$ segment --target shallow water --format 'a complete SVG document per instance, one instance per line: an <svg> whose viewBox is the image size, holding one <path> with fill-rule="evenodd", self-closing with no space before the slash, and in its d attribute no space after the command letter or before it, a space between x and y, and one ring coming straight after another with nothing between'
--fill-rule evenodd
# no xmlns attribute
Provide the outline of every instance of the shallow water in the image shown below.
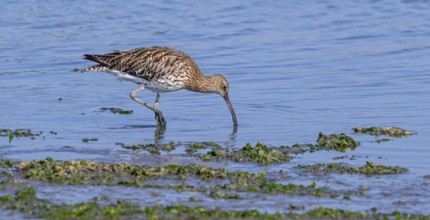
<svg viewBox="0 0 430 220"><path fill-rule="evenodd" d="M293 1L247 1L184 3L175 1L119 3L112 1L95 2L19 1L3 1L0 8L0 128L28 128L35 132L43 131L44 135L32 140L24 138L14 140L9 144L7 138L0 139L0 158L20 160L41 159L51 156L55 159L88 159L111 162L129 162L141 164L166 164L153 159L148 162L144 152L132 152L114 144L119 141L127 144L148 143L191 142L212 140L225 146L240 147L248 142L253 144L259 141L273 146L315 142L319 132L330 133L337 132L352 133L352 127L385 126L398 126L418 133L414 136L377 144L368 136L352 136L362 142L362 146L346 154L362 156L370 160L388 165L399 165L410 169L410 174L388 179L362 179L352 176L338 176L355 187L365 183L383 189L383 185L401 184L400 189L413 182L421 195L417 197L402 195L392 199L406 201L408 205L394 208L401 211L428 212L430 205L430 192L422 176L429 174L430 98L430 26L429 3L425 1L386 1L301 2ZM129 93L136 88L136 84L117 80L110 74L72 72L74 68L83 68L93 64L82 59L84 53L105 53L114 50L124 50L151 45L164 45L174 47L191 55L206 74L222 73L229 79L231 99L239 121L238 130L233 129L230 113L223 99L217 95L192 93L185 90L161 95L160 106L168 122L167 130L160 133L156 128L153 113L129 99ZM390 212L392 201L368 204L368 200L379 200L377 191L367 200L346 203L342 208L366 210L375 206ZM303 155L299 163L327 162L340 153L323 153ZM133 115L121 115L98 111L103 107L115 107L134 111ZM193 160L177 157L172 152L167 162L186 163ZM144 90L139 96L151 102L155 99L155 94ZM83 143L83 137L98 138L95 142ZM244 169L259 170L263 167L243 165ZM239 164L221 164L232 169L243 166ZM296 181L311 182L314 177ZM311 203L323 205L325 201ZM397 192L394 188L387 193ZM58 135L48 133L54 130Z"/></svg>

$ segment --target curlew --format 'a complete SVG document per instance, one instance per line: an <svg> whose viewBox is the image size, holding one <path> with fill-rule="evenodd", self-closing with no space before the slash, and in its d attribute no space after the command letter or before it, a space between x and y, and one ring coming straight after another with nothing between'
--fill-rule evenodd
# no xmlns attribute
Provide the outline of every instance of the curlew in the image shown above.
<svg viewBox="0 0 430 220"><path fill-rule="evenodd" d="M83 71L92 72L103 71L111 73L120 78L136 83L140 86L129 94L131 99L141 104L155 113L155 118L158 126L166 126L166 121L162 113L159 109L159 105L160 93L177 91L183 89L203 93L216 93L222 96L226 102L232 116L234 126L238 125L236 116L228 95L229 88L229 84L227 80L223 75L217 74L208 76L204 76L202 72L198 66L190 56L176 49L162 46L153 46L151 47L139 48L127 51L115 51L103 55L89 54L85 54L85 59L93 61L99 64L87 68ZM136 97L137 93L146 88L156 93L156 97L153 107L147 103Z"/></svg>

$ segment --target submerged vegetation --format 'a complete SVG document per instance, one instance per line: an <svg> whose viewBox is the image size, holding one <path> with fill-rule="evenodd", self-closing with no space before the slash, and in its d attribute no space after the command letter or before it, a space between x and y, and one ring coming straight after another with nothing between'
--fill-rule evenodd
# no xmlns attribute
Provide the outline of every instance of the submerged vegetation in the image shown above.
<svg viewBox="0 0 430 220"><path fill-rule="evenodd" d="M349 136L343 133L339 134L338 133L327 135L320 133L316 144L296 144L290 147L289 146L269 147L263 143L258 143L254 146L248 143L243 147L237 150L232 150L231 152L227 149L223 148L219 146L215 147L204 155L199 156L204 157L205 161L213 159L229 159L236 162L253 162L265 164L288 162L293 158L293 155L307 153L305 152L310 152L310 153L323 150L332 151L346 152L347 149L354 149L360 144Z"/></svg>
<svg viewBox="0 0 430 220"><path fill-rule="evenodd" d="M110 107L102 107L104 108L100 108L100 112L104 112L108 111L112 113L117 114L129 115L133 113L133 110L125 110L120 108Z"/></svg>
<svg viewBox="0 0 430 220"><path fill-rule="evenodd" d="M153 154L160 154L160 151L169 152L181 146L185 148L187 155L200 158L206 162L217 160L225 159L236 162L251 162L268 165L274 163L284 163L289 161L294 158L294 155L301 154L308 152L311 153L324 150L327 151L334 151L345 152L349 149L354 150L360 143L344 133L338 134L338 133L327 135L320 133L316 144L296 144L291 146L282 146L276 147L268 146L262 143L257 143L254 147L249 143L238 149L232 149L224 147L212 141L186 144L172 142L167 144L139 144L127 145L123 143L115 143L125 149L136 150L143 150Z"/></svg>
<svg viewBox="0 0 430 220"><path fill-rule="evenodd" d="M222 160L253 163L266 165L282 163L301 175L307 173L320 177L330 174L338 174L361 175L365 178L376 175L389 175L406 173L409 169L396 166L387 166L366 161L364 165L356 167L343 162L337 163L319 163L308 165L289 165L290 161L305 153L314 153L320 151L333 151L344 152L355 149L361 144L348 135L341 133L327 135L320 133L315 144L296 144L291 146L268 146L262 143L251 144L235 149L224 147L214 142L151 144L141 144L127 145L118 141L117 145L125 149L136 151L146 151L157 156L162 152L181 150L186 157L200 158L199 164L152 166L123 163L105 163L85 160L75 161L57 161L49 157L44 160L24 161L20 162L0 159L0 208L17 211L33 218L60 219L118 219L129 218L152 219L310 219L426 219L430 216L405 214L397 212L389 213L380 213L375 210L351 212L344 210L291 204L283 209L291 212L282 212L267 213L251 209L229 211L211 207L197 206L207 198L214 200L245 201L251 197L282 195L287 199L291 197L311 197L352 201L356 198L366 197L369 190L368 186L351 189L335 189L329 184L324 185L312 180L304 184L293 183L288 170L264 169L264 171L252 172L205 166L206 162L216 162ZM72 204L55 204L48 200L38 198L34 183L54 185L71 185L83 187L93 186L128 187L140 190L175 190L179 193L184 192L197 193L203 197L189 197L190 204L153 205L141 207L128 200L104 201L96 197L91 201ZM0 136L9 137L32 137L41 135L42 133L33 134L29 129L18 129L14 130L0 129ZM332 158L334 160L347 159L351 160L362 159L366 157L344 155ZM358 129L362 133L382 134L381 129ZM83 142L97 141L98 138L82 138ZM396 204L406 204L399 200ZM384 138L380 141L388 141Z"/></svg>
<svg viewBox="0 0 430 220"><path fill-rule="evenodd" d="M318 150L331 150L343 152L346 152L347 149L351 149L354 150L358 145L359 147L359 142L356 141L352 138L343 133L339 134L337 133L329 135L325 135L321 132L319 135L315 149Z"/></svg>
<svg viewBox="0 0 430 220"><path fill-rule="evenodd" d="M0 168L11 168L14 164L15 163L11 160L8 160L0 159Z"/></svg>
<svg viewBox="0 0 430 220"><path fill-rule="evenodd" d="M143 150L148 152L152 154L156 154L159 155L160 153L160 151L169 152L175 149L179 144L171 142L172 143L164 144L157 144L159 145L153 144L141 144L127 145L121 142L117 142L116 145L120 146L125 149L136 150Z"/></svg>
<svg viewBox="0 0 430 220"><path fill-rule="evenodd" d="M42 136L44 133L43 131L36 132L36 133L31 131L33 130L29 129L20 128L18 129L1 129L0 127L0 137L6 137L9 139L9 143L11 143L14 138L29 138L33 140L37 138L36 137ZM47 133L49 134L47 135L57 135L58 133L53 131L51 131Z"/></svg>
<svg viewBox="0 0 430 220"><path fill-rule="evenodd" d="M314 182L308 186L289 184L286 185L277 183L272 179L267 178L265 172L255 174L241 171L236 171L232 172L222 168L213 168L197 165L189 165L185 166L173 165L162 167L137 166L126 163L111 164L82 161L54 161L51 157L45 160L31 161L18 163L17 169L21 177L28 179L51 182L51 183L81 185L96 185L117 186L136 187L143 188L147 187L154 188L171 188L179 190L198 191L204 191L223 190L240 192L277 193L287 194L320 196L338 194L338 192L331 190L326 187L322 188L318 188ZM214 183L203 187L189 185L184 188L184 181L191 178L195 178ZM171 184L167 186L157 185L147 182L147 180L162 179L177 180L177 184ZM224 180L222 184L216 184L217 180Z"/></svg>
<svg viewBox="0 0 430 220"><path fill-rule="evenodd" d="M84 137L86 138L82 138L82 142L89 143L87 142L94 141L98 141L98 138L92 138Z"/></svg>
<svg viewBox="0 0 430 220"><path fill-rule="evenodd" d="M35 190L32 186L21 188L11 195L0 196L0 206L10 210L18 210L23 213L34 217L50 219L87 219L91 218L100 219L118 219L126 217L130 218L159 219L317 219L410 219L428 219L430 216L426 215L421 215L403 214L398 212L386 213L379 213L375 208L366 212L362 211L357 211L353 212L337 209L326 208L318 206L300 214L294 213L279 213L281 212L269 213L261 212L257 210L247 210L225 211L215 208L208 208L201 206L197 206L193 207L179 204L173 205L160 205L140 207L126 200L118 200L114 203L106 204L99 203L97 199L89 202L83 202L75 204L53 204L46 200L38 198ZM294 206L289 207L293 210L298 209ZM299 207L300 211L304 207Z"/></svg>
<svg viewBox="0 0 430 220"><path fill-rule="evenodd" d="M257 143L254 147L248 143L243 147L238 150L234 150L233 152L229 152L225 149L221 148L214 148L205 155L211 158L226 158L232 160L236 162L253 162L266 164L273 163L289 162L290 158L291 157L284 153L278 148L274 147L269 147L261 143Z"/></svg>
<svg viewBox="0 0 430 220"><path fill-rule="evenodd" d="M397 127L371 127L365 128L357 127L353 129L356 134L367 134L375 136L386 136L399 138L403 137L407 137L412 135L416 133Z"/></svg>
<svg viewBox="0 0 430 220"><path fill-rule="evenodd" d="M38 136L39 136L44 132L34 133L29 129L17 129L13 130L7 129L0 129L0 136L7 137L9 138L9 143L11 143L14 138L17 137L17 138L22 137L28 137L32 139L34 139Z"/></svg>
<svg viewBox="0 0 430 220"><path fill-rule="evenodd" d="M325 174L329 173L348 174L363 174L369 176L376 175L399 174L403 173L408 172L408 169L397 166L388 166L377 164L367 161L366 164L360 167L352 167L344 163L331 163L325 164L303 165L299 165L296 167L305 172L308 172L316 174Z"/></svg>
<svg viewBox="0 0 430 220"><path fill-rule="evenodd" d="M301 185L276 183L274 179L267 178L265 172L253 174L241 171L228 171L222 168L212 168L196 165L189 165L185 166L171 165L160 167L137 166L125 163L109 164L82 160L78 161L54 161L51 157L44 160L38 160L23 162L15 162L8 160L0 160L0 168L7 169L14 168L9 172L3 172L12 180L0 182L0 187L11 183L15 177L59 184L88 185L104 185L108 186L172 188L173 184L163 185L145 184L145 181L152 179L166 179L182 182L189 178L197 178L206 181L205 186L178 184L176 189L180 191L189 190L201 192L212 198L217 199L242 200L242 196L234 192L295 195L295 196L328 196L332 198L338 197L349 200L351 195L359 196L366 192L362 190L343 191L331 190L326 186L318 188L315 182L307 186ZM344 219L404 218L413 219L424 219L430 216L403 214L398 212L388 213L378 213L375 209L364 212L353 212L337 209L332 209L321 207L316 207L301 213L266 213L256 210L226 211L198 206L193 207L179 204L140 207L126 200L118 200L114 203L99 203L99 199L73 204L54 204L47 200L38 199L35 188L20 180L21 184L15 184L16 189L0 196L0 207L12 210L18 210L22 213L39 218L58 219L116 218L127 217L157 219L178 219L216 219L223 218L246 219L311 219L315 218ZM363 166L358 168L352 168L342 164L318 164L311 166L301 166L297 167L307 172L327 172L380 175L407 172L405 168L388 167L368 162ZM290 205L289 210L304 210L305 206L298 206ZM215 180L230 181L224 184L210 184ZM190 202L198 200L190 197Z"/></svg>

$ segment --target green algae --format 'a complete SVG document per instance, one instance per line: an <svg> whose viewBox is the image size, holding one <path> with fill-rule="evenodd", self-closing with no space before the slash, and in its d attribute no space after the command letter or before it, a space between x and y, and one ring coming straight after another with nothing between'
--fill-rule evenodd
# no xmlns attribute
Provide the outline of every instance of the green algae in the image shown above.
<svg viewBox="0 0 430 220"><path fill-rule="evenodd" d="M16 163L14 161L10 160L0 159L0 168L9 168L14 167L12 166Z"/></svg>
<svg viewBox="0 0 430 220"><path fill-rule="evenodd" d="M160 207L162 206L154 207L150 207L146 209L151 211L149 212L164 219L173 218L178 219L279 219L285 216L279 213L271 214L263 213L256 210L232 211L223 211L216 209L207 209L201 206L193 207L186 206L182 205L169 205L171 206Z"/></svg>
<svg viewBox="0 0 430 220"><path fill-rule="evenodd" d="M224 149L220 148L214 148L205 155L210 157L219 159L220 158L226 158L238 162L253 162L265 164L287 162L289 162L290 158L287 154L282 153L278 148L274 147L269 147L261 143L257 143L254 147L248 143L246 145L238 150L232 151L234 152L229 152Z"/></svg>
<svg viewBox="0 0 430 220"><path fill-rule="evenodd" d="M34 139L38 136L40 136L44 132L34 133L29 129L17 129L13 130L9 129L0 129L0 137L8 137L9 139L9 143L11 143L14 138L27 137Z"/></svg>
<svg viewBox="0 0 430 220"><path fill-rule="evenodd" d="M136 151L137 150L143 150L149 152L149 153L159 155L161 151L168 152L175 150L177 146L181 145L178 143L171 142L166 144L139 144L127 145L123 143L119 142L118 142L115 144L122 147L122 148Z"/></svg>
<svg viewBox="0 0 430 220"><path fill-rule="evenodd" d="M0 197L0 204L10 210L17 210L29 216L33 216L50 219L68 219L111 218L122 216L130 216L138 214L145 214L144 210L128 202L120 200L113 204L102 206L95 201L68 205L65 204L61 205L54 205L45 200L39 199L36 197L36 193L33 187L24 187L17 190L14 196L8 195Z"/></svg>
<svg viewBox="0 0 430 220"><path fill-rule="evenodd" d="M57 184L68 184L84 186L89 185L97 185L169 189L174 189L179 192L186 191L196 191L215 199L243 199L239 193L271 194L282 194L296 196L313 196L320 197L324 196L346 200L351 200L350 195L362 195L365 190L332 190L327 186L319 186L314 182L308 185L287 184L276 182L282 181L285 174L280 171L281 175L273 179L268 178L265 172L255 174L241 171L231 172L224 169L218 169L197 165L180 166L176 165L171 165L160 167L138 166L125 163L115 164L98 163L84 160L80 161L54 161L51 157L45 160L31 161L19 163L0 159L0 182L4 179L13 180L13 173L18 174L27 180L36 180ZM200 206L192 207L181 205L139 207L125 200L120 200L112 204L101 204L96 201L67 205L55 205L32 196L35 189L22 188L13 195L0 196L0 205L8 209L17 210L30 216L51 219L73 219L77 218L114 219L134 218L153 219L221 219L225 218L246 219L391 219L428 219L430 216L420 215L412 215L395 212L387 214L378 213L374 210L363 212L351 212L343 210L318 207L300 214L286 213L267 214L255 210L235 211L224 211L217 209L208 209ZM186 152L192 156L198 156L204 160L225 159L240 162L253 162L264 164L288 162L293 154L312 152L323 150L335 150L343 152L354 148L347 146L350 140L341 134L324 135L323 141L332 138L329 142L324 142L320 145L320 137L317 144L297 144L290 147L286 146L270 147L258 142L255 146L248 144L242 148L235 150L224 148L214 142L203 142L188 144L173 143L165 144L132 145L128 146L122 143L117 143L125 149L136 150L145 150L151 152L169 151L180 145L186 147ZM344 163L322 164L306 171L306 167L300 168L306 172L322 174L332 173L349 174L378 175L391 174L407 172L406 168L390 169L395 167L389 167L368 162L363 166L354 168ZM155 179L178 180L177 184L159 185L146 181ZM195 178L202 180L210 186L201 187L186 184L186 180ZM298 206L290 205L289 210L305 210L305 206ZM209 152L198 154L199 150L211 148ZM343 156L336 159L351 159L356 157ZM282 156L288 157L288 161L278 160ZM1 171L1 167L14 172ZM24 202L27 196L32 203ZM9 185L12 181L2 183Z"/></svg>
<svg viewBox="0 0 430 220"><path fill-rule="evenodd" d="M412 136L410 135L417 134L410 131L397 127L369 127L365 128L359 127L353 128L353 130L356 134L367 134L375 136L380 136L384 135L385 136L394 137L398 138Z"/></svg>
<svg viewBox="0 0 430 220"><path fill-rule="evenodd" d="M317 143L315 144L295 144L290 147L288 146L282 146L278 147L279 151L285 154L296 154L313 153L319 151L332 151L345 152L350 149L353 150L361 144L349 136L343 133L334 133L329 135L325 135L321 131L318 136Z"/></svg>
<svg viewBox="0 0 430 220"><path fill-rule="evenodd" d="M33 187L24 187L16 191L14 195L0 196L0 206L10 210L16 210L27 215L29 217L33 217L51 219L116 219L130 218L159 219L428 219L430 215L413 215L396 212L388 213L380 213L375 209L367 211L358 211L352 212L339 209L332 209L319 206L300 214L289 212L291 213L267 213L252 209L246 210L224 211L216 208L210 209L200 206L192 207L180 204L163 206L159 205L152 206L140 207L125 200L118 200L114 203L101 205L96 198L89 202L85 202L74 204L53 204L45 200L37 198L36 192ZM298 206L290 205L289 210L303 210L304 206Z"/></svg>
<svg viewBox="0 0 430 220"><path fill-rule="evenodd" d="M325 135L321 132L320 131L319 135L315 149L310 150L312 152L316 150L332 150L342 152L346 152L347 149L351 149L354 150L358 145L359 147L360 143L354 140L354 139L347 135L343 133L336 133L329 135Z"/></svg>
<svg viewBox="0 0 430 220"><path fill-rule="evenodd" d="M186 144L176 143L172 142L167 144L142 144L126 145L123 143L115 143L118 145L126 149L137 150L144 150L154 154L160 154L160 151L169 152L179 146L185 146L185 152L190 156L195 156L201 158L207 162L216 159L228 159L237 162L252 162L268 164L275 163L287 162L291 159L287 154L279 150L281 148L273 147L269 147L261 143L258 143L254 146L247 144L243 147L237 150L232 150L230 153L230 149L224 147L212 141L205 142L201 142ZM199 151L206 149L211 149L205 153L199 153Z"/></svg>
<svg viewBox="0 0 430 220"><path fill-rule="evenodd" d="M383 138L381 139L375 140L376 143L379 143L391 141L390 140L389 138Z"/></svg>
<svg viewBox="0 0 430 220"><path fill-rule="evenodd" d="M166 177L170 178L175 177L180 180L192 176L205 180L217 178L224 179L240 177L245 178L255 178L256 175L245 172L235 171L237 172L230 172L221 168L217 169L204 166L194 165L181 166L177 165L170 165L163 167L138 166L125 163L110 164L104 163L98 163L84 160L80 161L55 161L50 158L45 160L22 162L17 166L20 173L23 178L61 183L78 184L114 184L112 185L123 183L125 179L142 181L149 178L161 178Z"/></svg>
<svg viewBox="0 0 430 220"><path fill-rule="evenodd" d="M311 144L297 144L299 143L292 145L291 147L287 146L280 146L279 148L281 152L289 154L303 154L312 151L312 152L315 151L315 145Z"/></svg>
<svg viewBox="0 0 430 220"><path fill-rule="evenodd" d="M195 155L199 150L211 148L212 149L224 149L222 146L212 141L207 141L205 142L200 142L188 144L186 147L186 153L190 155Z"/></svg>
<svg viewBox="0 0 430 220"><path fill-rule="evenodd" d="M100 219L121 219L124 217L132 218L163 219L217 219L221 218L248 219L254 218L263 219L278 219L284 215L278 213L272 214L262 213L256 210L232 211L223 211L216 209L207 209L201 206L193 207L178 204L176 205L160 206L160 205L144 207L139 207L125 200L117 200L115 204L101 205L95 200L90 202L86 202L74 204L67 204L57 205L49 203L48 201L37 198L35 190L31 187L27 188L23 188L17 191L14 196L0 196L0 204L10 210L18 210L29 216L50 219L87 219L91 218Z"/></svg>
<svg viewBox="0 0 430 220"><path fill-rule="evenodd" d="M25 184L25 181L18 179L16 179L14 174L10 168L8 164L7 167L0 167L0 193L2 189L3 190L9 191L12 188L20 186L23 184Z"/></svg>
<svg viewBox="0 0 430 220"><path fill-rule="evenodd" d="M15 172L25 179L38 180L61 184L88 185L112 185L130 187L146 187L165 188L144 181L148 179L156 178L184 180L192 176L207 181L218 179L231 180L226 184L203 188L182 183L175 186L169 185L170 188L174 187L179 191L197 191L205 193L210 197L216 199L243 199L237 192L251 193L280 194L298 196L329 196L333 198L338 197L344 200L349 200L351 195L360 195L363 191L339 191L331 190L326 186L320 187L314 182L309 185L283 184L277 182L273 179L268 179L265 172L253 174L241 171L231 172L221 168L216 169L197 165L180 166L176 165L170 165L163 167L136 166L125 163L114 164L98 163L84 160L78 161L54 161L51 157L44 160L37 160L18 163L12 161L0 160L0 164L7 168L15 167ZM21 187L13 194L0 196L0 206L10 210L16 210L29 216L51 219L84 219L93 218L100 219L137 218L160 219L217 219L221 218L248 219L309 219L318 218L341 219L375 219L395 218L424 219L430 216L404 214L396 212L388 214L378 213L374 210L366 212L353 212L337 209L330 209L322 207L317 207L301 214L293 213L276 213L272 214L264 213L255 210L233 211L225 211L217 209L208 209L200 206L194 207L179 205L139 207L125 200L119 200L115 203L101 205L96 200L89 202L67 205L68 204L55 205L36 197L35 189L31 187ZM355 170L351 170L344 164L331 164L323 167L336 171L345 166L345 173L356 173L369 174L371 169L383 170L387 167L369 162ZM289 210L302 210L306 207L290 205ZM381 174L389 174L385 172Z"/></svg>
<svg viewBox="0 0 430 220"><path fill-rule="evenodd" d="M43 130L36 133L34 132L30 129L18 128L20 129L1 129L0 127L0 137L8 137L9 141L10 144L14 138L29 138L33 140L34 140L38 137L44 134ZM52 131L51 130L50 132L46 134L50 135L56 135L59 133ZM45 137L46 136L43 136L43 140Z"/></svg>
<svg viewBox="0 0 430 220"><path fill-rule="evenodd" d="M345 152L349 149L354 150L360 143L344 133L336 133L328 135L324 135L321 131L316 144L295 144L291 146L268 147L268 146L262 143L258 143L254 146L248 143L243 147L237 150L232 150L224 148L218 145L204 155L198 155L205 161L211 161L214 159L228 159L237 162L254 162L264 164L288 162L293 158L291 155L303 154L308 152L311 153L324 150L329 151L334 151Z"/></svg>
<svg viewBox="0 0 430 220"><path fill-rule="evenodd" d="M82 138L82 142L89 143L87 142L94 141L98 141L98 138L92 138L84 137L86 138Z"/></svg>
<svg viewBox="0 0 430 220"><path fill-rule="evenodd" d="M285 184L277 183L272 180L268 181L263 181L258 184L252 183L245 181L239 181L232 183L224 185L221 189L226 189L231 191L248 192L260 193L269 194L277 194L294 195L303 196L308 195L313 196L320 197L324 195L328 195L336 197L337 192L331 191L327 188L321 188L317 187L315 183L313 183L307 186L303 185L299 185L290 183L291 184Z"/></svg>
<svg viewBox="0 0 430 220"><path fill-rule="evenodd" d="M121 216L132 216L145 214L144 210L140 209L139 207L128 202L123 200L118 200L115 204L111 204L103 206L95 201L91 202L60 206L56 205L52 206L47 210L41 214L41 216L50 219L64 219L77 218L81 219L96 218L117 218Z"/></svg>
<svg viewBox="0 0 430 220"><path fill-rule="evenodd" d="M110 107L104 107L99 109L100 112L104 112L108 111L115 114L129 115L133 113L133 110L125 110L120 108Z"/></svg>
<svg viewBox="0 0 430 220"><path fill-rule="evenodd" d="M254 147L249 143L238 149L232 149L224 147L212 141L192 143L188 144L176 143L172 142L167 144L139 144L127 145L119 142L115 144L118 145L125 149L136 150L144 150L152 154L160 154L160 151L170 152L180 146L185 147L185 151L188 156L198 157L199 158L206 162L223 159L230 160L236 162L253 162L267 165L273 163L283 163L288 162L294 157L291 155L303 154L309 152L311 153L324 150L329 151L336 151L345 152L349 149L355 149L360 143L349 136L342 133L338 134L338 133L327 135L320 133L316 144L296 144L289 146L270 147L262 143L256 143ZM205 152L201 153L201 151L206 149L210 149Z"/></svg>
<svg viewBox="0 0 430 220"><path fill-rule="evenodd" d="M321 131L316 144L295 144L291 146L268 147L266 144L258 143L253 147L249 143L240 149L235 151L230 152L222 148L213 149L207 153L209 156L217 158L227 158L237 162L253 162L269 164L274 163L289 162L293 157L293 155L308 153L313 153L319 151L334 151L345 152L349 149L354 150L360 143L344 133L336 133L328 135L324 135Z"/></svg>
<svg viewBox="0 0 430 220"><path fill-rule="evenodd" d="M317 187L315 183L308 185L286 184L276 183L275 180L267 178L265 172L255 174L242 171L237 171L231 172L221 168L213 168L197 165L178 166L180 165L170 165L163 167L153 167L132 165L125 163L111 164L82 161L55 161L51 158L44 160L22 162L16 167L22 178L62 184L81 185L95 185L118 186L132 187L171 188L180 191L199 191L203 192L209 190L224 190L238 192L248 192L270 194L277 193L303 196L307 195L320 197L321 196L337 196L344 193L352 193L332 190L327 187ZM219 180L230 180L225 184L201 187L187 185L181 182L193 177L206 181ZM146 180L157 179L176 179L180 183L166 186L160 186L152 184L146 182Z"/></svg>
<svg viewBox="0 0 430 220"><path fill-rule="evenodd" d="M323 164L303 165L299 165L296 167L302 170L302 171L317 174L337 173L340 174L361 174L369 176L378 175L400 174L408 172L408 169L397 166L388 166L377 164L367 161L366 164L360 167L352 167L344 163L333 163Z"/></svg>
<svg viewBox="0 0 430 220"><path fill-rule="evenodd" d="M209 197L216 199L234 199L239 200L244 198L238 194L232 193L234 194L226 193L221 193L215 190L211 190L209 194Z"/></svg>
<svg viewBox="0 0 430 220"><path fill-rule="evenodd" d="M334 160L341 160L345 159L352 160L357 160L359 158L369 158L369 156L358 156L354 155L348 156L350 155L345 155L343 156L338 156L331 158Z"/></svg>
<svg viewBox="0 0 430 220"><path fill-rule="evenodd" d="M203 149L212 148L217 148L222 149L221 145L218 144L212 141L208 141L204 142L200 142L185 144L178 142L172 142L165 144L137 144L127 145L121 142L117 142L116 145L120 146L125 149L136 150L143 150L148 152L152 154L159 154L162 152L160 151L169 152L174 150L178 147L181 146L185 148L185 152L190 156L198 156L198 151Z"/></svg>

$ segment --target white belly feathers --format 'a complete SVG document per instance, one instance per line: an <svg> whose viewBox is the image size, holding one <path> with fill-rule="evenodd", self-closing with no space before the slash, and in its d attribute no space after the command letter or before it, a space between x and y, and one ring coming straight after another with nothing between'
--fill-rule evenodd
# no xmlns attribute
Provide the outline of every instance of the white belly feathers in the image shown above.
<svg viewBox="0 0 430 220"><path fill-rule="evenodd" d="M184 88L184 86L183 82L177 82L173 83L172 81L168 79L162 78L157 79L157 81L149 81L139 77L134 76L130 74L117 70L111 70L108 72L118 77L119 79L133 82L137 84L143 84L145 88L158 93L169 92L176 91Z"/></svg>

